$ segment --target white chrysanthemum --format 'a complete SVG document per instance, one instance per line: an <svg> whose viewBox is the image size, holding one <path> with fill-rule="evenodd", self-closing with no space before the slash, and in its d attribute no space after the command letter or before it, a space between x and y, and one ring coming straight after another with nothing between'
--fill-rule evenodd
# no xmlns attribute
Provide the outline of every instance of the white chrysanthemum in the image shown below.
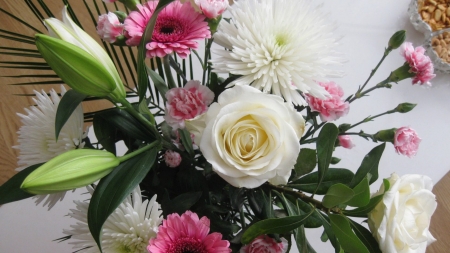
<svg viewBox="0 0 450 253"><path fill-rule="evenodd" d="M101 238L102 240L102 248L104 253L148 253L146 248L150 239L155 237L158 231L158 227L162 221L162 212L159 205L156 201L156 195L149 200L142 201L142 197L139 185L133 191L108 218L103 226ZM95 253L100 252L97 245L90 232L87 221L87 216L89 203L84 201L74 201L76 205L76 209L71 209L69 216L79 221L74 225L72 225L70 230L64 230L64 234L71 235L71 238L78 241L69 243L74 245L74 249L83 249L76 252ZM86 187L92 196L93 191L92 187Z"/></svg>
<svg viewBox="0 0 450 253"><path fill-rule="evenodd" d="M286 101L305 106L305 101L298 91L323 99L329 95L317 82L327 81L327 77L342 76L342 72L331 69L329 65L339 65L344 61L334 49L337 43L333 35L334 26L326 21L326 15L322 13L305 0L246 0L244 1L236 1L229 9L231 16L230 23L224 21L220 23L218 31L214 36L214 41L229 50L214 50L218 57L211 60L215 73L230 73L236 75L243 75L229 85L251 85L265 92L270 92L284 97Z"/></svg>
<svg viewBox="0 0 450 253"><path fill-rule="evenodd" d="M22 125L18 132L18 145L13 147L19 149L18 164L18 171L22 170L32 165L45 162L69 150L83 147L82 139L86 137L86 133L83 133L83 126L84 122L83 111L81 105L75 110L61 131L57 142L55 136L55 123L56 113L60 98L56 92L52 89L49 97L43 90L42 93L34 91L36 97L32 99L36 105L29 108L25 108L26 115L18 113L18 115L21 119ZM66 192L61 192L47 195L39 195L35 196L37 205L44 201L44 206L48 205L50 210L56 203L64 198ZM61 84L61 95L66 92L65 88Z"/></svg>

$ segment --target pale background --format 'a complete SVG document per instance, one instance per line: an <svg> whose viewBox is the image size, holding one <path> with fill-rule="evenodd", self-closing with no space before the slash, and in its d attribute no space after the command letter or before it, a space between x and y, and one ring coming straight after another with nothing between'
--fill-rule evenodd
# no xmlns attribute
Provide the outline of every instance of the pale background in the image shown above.
<svg viewBox="0 0 450 253"><path fill-rule="evenodd" d="M417 157L409 158L396 154L392 145L388 144L381 160L379 170L380 178L384 178L395 172L400 175L413 173L429 175L434 182L438 182L450 169L449 145L450 141L449 127L450 123L450 88L449 75L440 74L433 82L434 87L427 89L418 85L412 86L410 81L404 81L393 86L391 90L377 90L371 93L370 97L352 103L349 115L335 123L357 123L370 113L374 115L392 109L402 102L418 103L417 107L409 114L394 114L382 117L373 122L365 124L354 131L362 129L369 134L381 129L405 126L409 126L415 129L423 139ZM335 35L341 38L339 50L344 53L348 61L342 68L348 74L343 78L333 79L344 88L346 96L356 92L358 85L362 84L381 57L388 40L395 31L403 29L407 31L407 40L418 46L424 42L424 35L415 31L409 21L407 10L410 0L381 0L373 1L363 0L357 1L342 0L338 1L317 1L317 4L323 3L322 9L328 13L330 21L339 24ZM73 194L69 194L63 202L59 203L49 212L43 207L36 207L31 199L5 205L0 207L0 252L32 252L38 253L57 252L64 253L73 251L67 242L57 243L51 241L63 236L62 229L70 227L75 221L65 216L73 206L73 200L87 198L82 196L83 190L78 190ZM19 127L17 119L11 119L11 111L23 112L23 107L30 104L24 99L9 103L5 102L6 97L19 92L4 86L0 103L2 126L8 125L7 130L2 130L2 159L0 163L2 169L15 167L11 154L15 155L10 147L15 141L14 133ZM343 158L338 167L356 170L365 154L369 152L376 144L354 136L354 141L357 147L351 150L338 149L335 155ZM380 68L368 87L387 77L391 71L404 63L398 51L393 51ZM317 252L333 252L329 243L322 243L318 238L322 232L322 228L307 232L310 240ZM16 13L22 13L13 0L0 0L0 6ZM448 240L442 239L434 246L436 252L443 252L449 247ZM447 216L444 215L434 222L444 228L450 226ZM2 171L1 183L12 175L12 170ZM446 201L446 195L441 193L439 201ZM374 191L380 186L378 181L373 186ZM6 71L1 73L2 76L7 75ZM446 236L443 231L439 236ZM6 28L1 23L0 28Z"/></svg>

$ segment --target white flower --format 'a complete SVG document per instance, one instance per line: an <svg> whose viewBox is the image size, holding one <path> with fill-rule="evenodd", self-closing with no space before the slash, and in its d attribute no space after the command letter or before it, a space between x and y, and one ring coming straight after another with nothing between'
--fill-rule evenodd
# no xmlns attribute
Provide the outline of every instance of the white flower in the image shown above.
<svg viewBox="0 0 450 253"><path fill-rule="evenodd" d="M429 177L420 175L405 175L401 177L394 173L389 180L390 182L390 188L384 195L383 199L369 215L368 223L371 230L378 242L382 252L397 253L424 253L428 245L436 240L429 231L431 217L437 206L435 196L432 192L433 184ZM378 194L385 192L383 185Z"/></svg>
<svg viewBox="0 0 450 253"><path fill-rule="evenodd" d="M211 60L215 72L238 75L243 75L229 85L250 85L263 91L283 96L287 102L302 105L307 105L304 99L298 91L323 99L329 95L317 82L327 81L326 77L341 76L340 72L329 68L330 65L342 64L343 59L333 50L337 43L333 35L334 26L326 21L326 15L311 6L310 1L302 0L246 0L244 1L236 1L229 9L231 16L231 22L221 22L217 32L214 36L214 41L229 50L217 50L213 51L220 56Z"/></svg>
<svg viewBox="0 0 450 253"><path fill-rule="evenodd" d="M292 104L285 103L281 97L263 93L256 89L249 86L236 86L224 91L218 98L218 102L211 105L205 116L197 119L203 120L206 127L202 132L199 147L207 161L212 164L213 168L222 178L235 187L255 188L268 181L274 184L286 184L297 158L300 147L299 140L304 131L305 123L301 114L294 110ZM201 131L200 126L196 130ZM198 126L202 124L193 123ZM187 121L187 125L192 123Z"/></svg>
<svg viewBox="0 0 450 253"><path fill-rule="evenodd" d="M138 185L133 191L108 218L103 226L101 237L102 243L102 248L104 253L122 252L147 253L147 246L150 239L156 237L158 228L162 221L162 212L159 205L156 201L156 194L149 200L142 201L141 191ZM74 245L74 249L82 249L78 252L95 253L100 252L97 245L90 232L87 221L87 215L89 203L82 201L74 201L76 205L76 209L71 209L69 216L77 220L76 225L72 225L70 230L64 230L64 234L69 235L76 241L69 243ZM90 187L86 187L92 196L94 190Z"/></svg>
<svg viewBox="0 0 450 253"><path fill-rule="evenodd" d="M22 125L18 132L18 145L13 147L19 149L18 166L17 170L20 171L32 165L45 162L69 150L84 147L82 140L86 137L86 133L83 133L83 128L84 120L82 106L78 106L62 129L59 135L58 141L56 141L55 134L55 123L56 113L60 98L56 92L52 89L49 97L43 90L42 93L34 91L36 98L32 98L36 105L29 108L25 108L26 115L18 113L18 115L21 119ZM44 201L44 206L48 205L50 210L59 200L64 198L66 192L44 195L36 195L36 203L38 204ZM61 84L61 92L62 96L66 92L65 88Z"/></svg>

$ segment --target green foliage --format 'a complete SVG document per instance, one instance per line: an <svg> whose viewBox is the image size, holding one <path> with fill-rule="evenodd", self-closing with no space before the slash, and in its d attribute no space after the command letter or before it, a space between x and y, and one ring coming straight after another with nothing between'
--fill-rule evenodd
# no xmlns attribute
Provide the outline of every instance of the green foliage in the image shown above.
<svg viewBox="0 0 450 253"><path fill-rule="evenodd" d="M349 220L344 216L339 215L335 214L330 214L329 216L331 223L331 227L339 241L342 248L345 252L352 253L370 253L366 247L356 235L353 231L350 226Z"/></svg>
<svg viewBox="0 0 450 253"><path fill-rule="evenodd" d="M35 195L22 190L20 187L26 177L36 169L43 164L37 164L28 167L21 171L16 174L12 177L6 182L0 186L0 205L28 198Z"/></svg>
<svg viewBox="0 0 450 253"><path fill-rule="evenodd" d="M338 129L335 124L330 123L326 123L323 127L318 136L316 145L317 149L318 165L318 183L316 191L321 184L327 172L331 161L336 139L338 135Z"/></svg>
<svg viewBox="0 0 450 253"><path fill-rule="evenodd" d="M370 200L370 192L369 181L366 176L358 185L356 185L353 189L353 190L355 194L350 200L345 203L346 204L350 206L358 207L362 207L368 204Z"/></svg>
<svg viewBox="0 0 450 253"><path fill-rule="evenodd" d="M88 223L89 229L101 252L102 252L101 243L101 232L103 224L109 216L122 202L144 178L153 166L154 165L159 148L155 147L122 163L111 173L102 179L96 187L89 204L88 213Z"/></svg>
<svg viewBox="0 0 450 253"><path fill-rule="evenodd" d="M352 188L359 184L368 174L370 174L370 178L369 183L370 185L378 179L378 167L381 157L386 145L387 144L383 143L372 149L364 158L354 177L350 183L348 185Z"/></svg>
<svg viewBox="0 0 450 253"><path fill-rule="evenodd" d="M289 184L289 188L290 187L306 192L312 193L316 190L316 194L321 194L321 195L325 194L332 185L339 183L346 184L350 183L354 175L352 171L346 169L334 168L329 168L326 174L322 180L322 183L318 186L319 173L317 171L306 175L297 180L296 180Z"/></svg>
<svg viewBox="0 0 450 253"><path fill-rule="evenodd" d="M74 90L68 90L64 95L59 102L55 118L55 130L56 140L58 140L58 137L61 130L67 121L78 106L87 96L78 92Z"/></svg>
<svg viewBox="0 0 450 253"><path fill-rule="evenodd" d="M355 195L354 191L350 188L343 184L339 183L333 185L329 188L322 201L323 205L328 208L331 208L338 205L346 202L352 199Z"/></svg>
<svg viewBox="0 0 450 253"><path fill-rule="evenodd" d="M309 173L316 167L316 159L317 161L316 155L316 151L313 149L306 148L302 148L298 156L297 161L294 167L295 174L296 178Z"/></svg>

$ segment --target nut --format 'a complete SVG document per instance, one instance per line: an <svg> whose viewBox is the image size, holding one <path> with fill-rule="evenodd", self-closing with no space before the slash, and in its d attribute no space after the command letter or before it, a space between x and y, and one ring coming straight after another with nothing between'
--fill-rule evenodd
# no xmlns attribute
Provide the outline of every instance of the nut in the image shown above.
<svg viewBox="0 0 450 253"><path fill-rule="evenodd" d="M450 64L450 32L446 31L444 32L431 38L431 44L433 49L436 53L442 60L442 61Z"/></svg>
<svg viewBox="0 0 450 253"><path fill-rule="evenodd" d="M418 0L418 10L421 17L424 22L428 23L433 31L439 30L450 27L450 0Z"/></svg>

